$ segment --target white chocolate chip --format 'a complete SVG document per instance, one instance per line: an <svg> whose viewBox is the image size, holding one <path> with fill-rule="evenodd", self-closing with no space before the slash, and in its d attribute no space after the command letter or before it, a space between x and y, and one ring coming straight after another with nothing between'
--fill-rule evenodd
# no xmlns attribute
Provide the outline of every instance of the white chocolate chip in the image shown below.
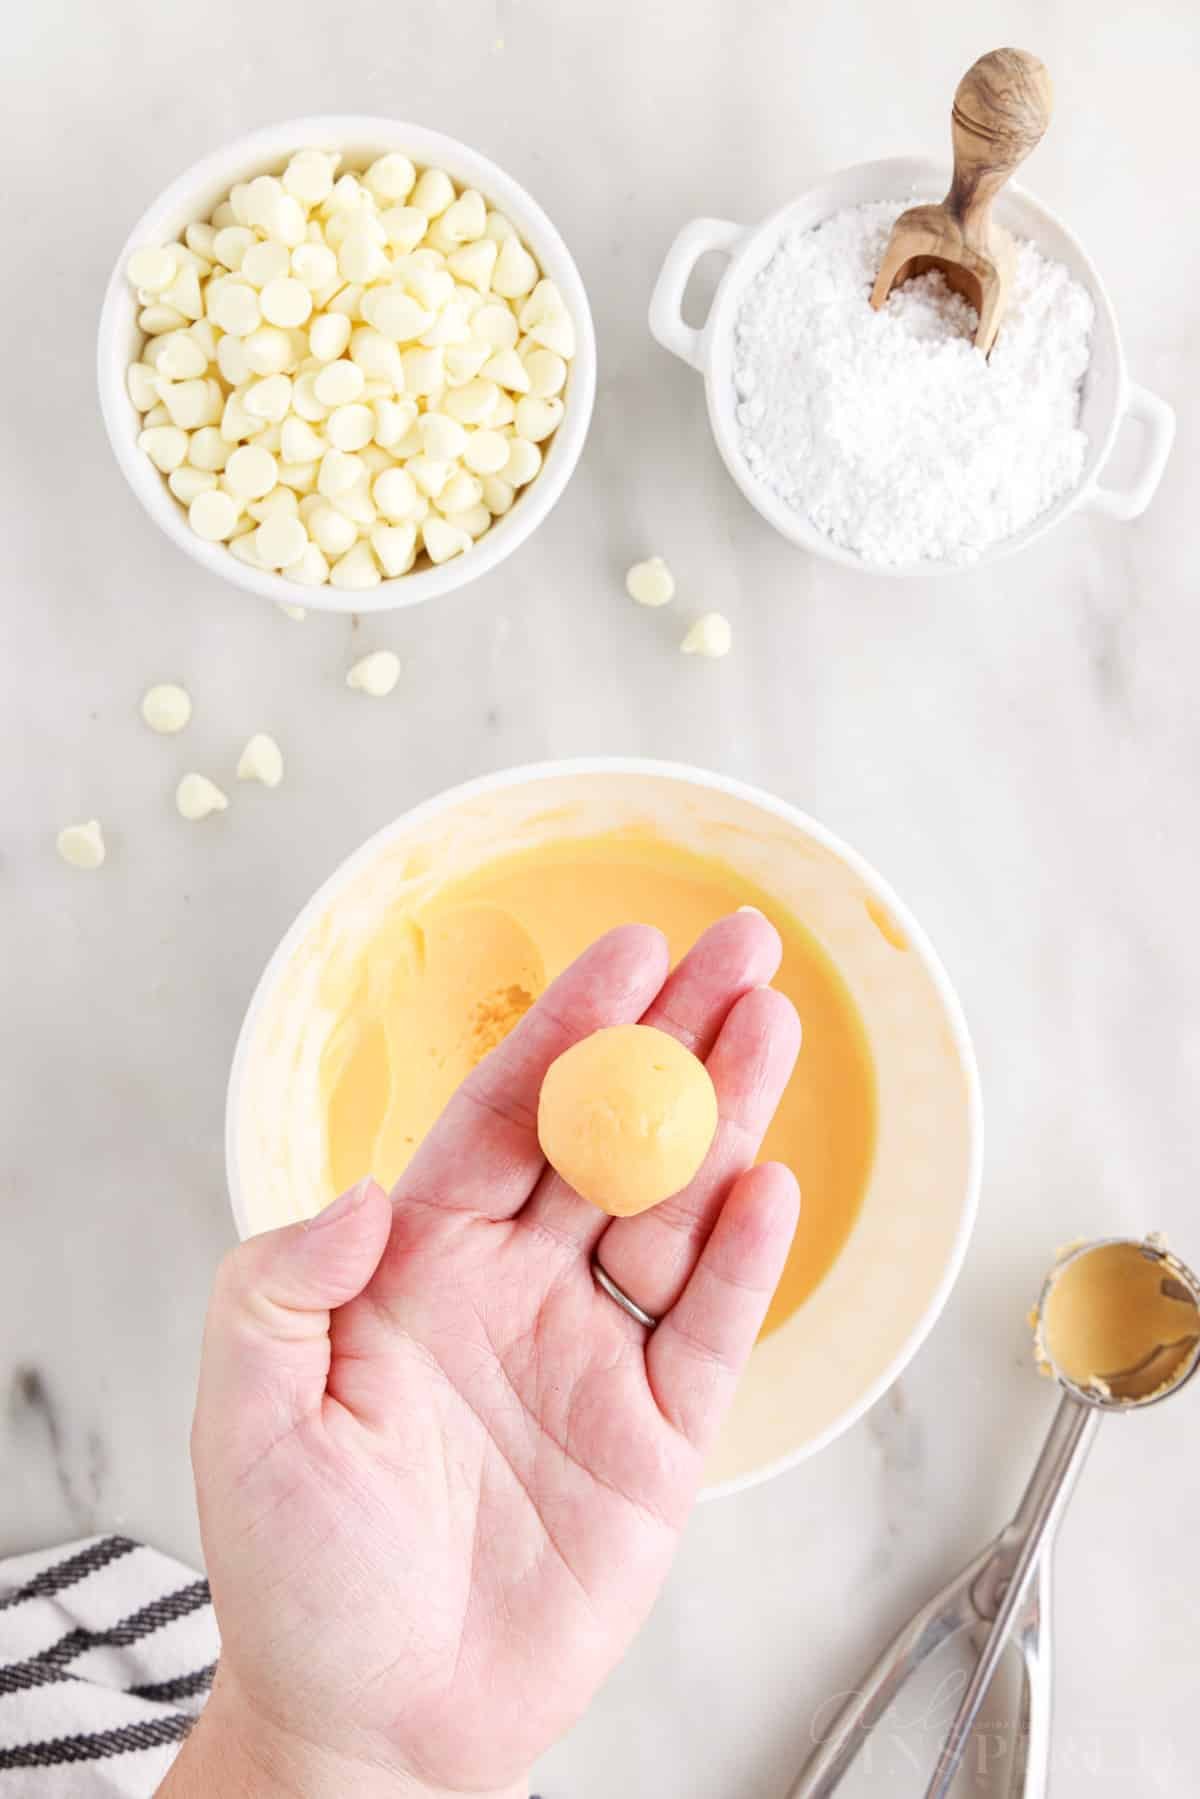
<svg viewBox="0 0 1200 1799"><path fill-rule="evenodd" d="M249 374L267 377L281 375L295 364L292 342L287 332L276 326L267 325L260 327L243 340L230 340L239 345Z"/></svg>
<svg viewBox="0 0 1200 1799"><path fill-rule="evenodd" d="M513 347L496 351L481 370L482 377L512 392L524 395L531 391L531 379L526 365Z"/></svg>
<svg viewBox="0 0 1200 1799"><path fill-rule="evenodd" d="M328 363L341 356L349 344L353 328L351 320L341 313L322 313L312 321L309 331L309 340L311 352L319 361Z"/></svg>
<svg viewBox="0 0 1200 1799"><path fill-rule="evenodd" d="M492 303L481 306L471 320L472 338L497 350L515 348L520 334L517 320L508 304Z"/></svg>
<svg viewBox="0 0 1200 1799"><path fill-rule="evenodd" d="M305 242L291 252L290 269L292 275L314 294L337 282L339 270L336 254L325 242Z"/></svg>
<svg viewBox="0 0 1200 1799"><path fill-rule="evenodd" d="M284 189L305 206L316 206L326 200L332 191L336 158L316 150L300 151L292 157L282 178Z"/></svg>
<svg viewBox="0 0 1200 1799"><path fill-rule="evenodd" d="M421 534L425 549L434 564L442 564L469 548L472 541L470 533L434 512L421 523Z"/></svg>
<svg viewBox="0 0 1200 1799"><path fill-rule="evenodd" d="M566 383L567 365L562 356L549 349L538 347L529 351L523 360L528 376L531 394L539 398L553 398L561 392Z"/></svg>
<svg viewBox="0 0 1200 1799"><path fill-rule="evenodd" d="M390 521L403 522L409 519L418 511L419 493L411 473L406 469L394 466L379 473L372 486L371 493L378 510Z"/></svg>
<svg viewBox="0 0 1200 1799"><path fill-rule="evenodd" d="M449 177L440 169L428 168L420 175L410 196L411 205L425 215L426 219L434 219L446 210L455 199L455 188Z"/></svg>
<svg viewBox="0 0 1200 1799"><path fill-rule="evenodd" d="M254 233L247 227L236 225L217 230L213 240L213 251L217 261L234 273L240 268L242 260L247 251L256 241Z"/></svg>
<svg viewBox="0 0 1200 1799"><path fill-rule="evenodd" d="M126 267L126 276L133 287L151 292L158 292L168 287L174 278L178 267L176 255L172 248L148 247L133 253Z"/></svg>
<svg viewBox="0 0 1200 1799"><path fill-rule="evenodd" d="M521 298L534 289L538 274L537 263L515 235L503 239L492 276L491 284L494 291L509 299Z"/></svg>
<svg viewBox="0 0 1200 1799"><path fill-rule="evenodd" d="M244 393L244 404L247 412L253 417L280 424L289 414L292 390L292 381L282 373L267 376L250 384Z"/></svg>
<svg viewBox="0 0 1200 1799"><path fill-rule="evenodd" d="M379 201L395 202L405 200L412 190L416 180L416 171L410 160L401 154L392 152L382 156L370 165L363 179L365 184Z"/></svg>
<svg viewBox="0 0 1200 1799"><path fill-rule="evenodd" d="M509 440L501 431L481 429L470 434L462 455L462 460L468 469L481 476L495 475L504 469L508 459L509 449Z"/></svg>
<svg viewBox="0 0 1200 1799"><path fill-rule="evenodd" d="M349 491L364 473L364 466L356 455L333 446L323 457L318 478L318 491L327 498L333 499Z"/></svg>
<svg viewBox="0 0 1200 1799"><path fill-rule="evenodd" d="M244 445L234 450L230 456L223 475L223 481L229 492L243 499L255 499L263 497L275 486L277 479L277 465L274 457L268 450L256 445Z"/></svg>
<svg viewBox="0 0 1200 1799"><path fill-rule="evenodd" d="M447 259L447 267L458 280L473 287L481 294L488 292L500 252L500 246L493 240L486 237L479 237L472 242L465 243L450 253Z"/></svg>
<svg viewBox="0 0 1200 1799"><path fill-rule="evenodd" d="M189 464L198 469L220 473L227 464L230 454L230 447L216 427L209 426L198 429L190 435L188 457Z"/></svg>
<svg viewBox="0 0 1200 1799"><path fill-rule="evenodd" d="M293 414L284 419L281 432L281 447L280 452L283 462L290 464L306 464L319 462L329 447L328 442L304 419Z"/></svg>
<svg viewBox="0 0 1200 1799"><path fill-rule="evenodd" d="M360 540L331 566L330 583L342 590L366 590L379 584L382 578L369 543Z"/></svg>
<svg viewBox="0 0 1200 1799"><path fill-rule="evenodd" d="M307 608L285 600L275 602L280 612L292 622L303 622L307 617ZM286 571L289 578L295 580L303 578L294 571L300 565L294 565ZM310 545L309 550L316 550L316 545ZM326 576L322 574L321 578L322 582Z"/></svg>
<svg viewBox="0 0 1200 1799"><path fill-rule="evenodd" d="M141 704L141 713L146 724L158 734L172 735L184 729L192 716L192 703L189 695L183 687L172 683L162 683L151 687L144 695Z"/></svg>
<svg viewBox="0 0 1200 1799"><path fill-rule="evenodd" d="M178 380L205 376L208 365L208 359L200 345L189 331L181 330L166 334L156 340L157 349L155 368L159 374Z"/></svg>
<svg viewBox="0 0 1200 1799"><path fill-rule="evenodd" d="M519 436L534 444L540 444L555 431L563 416L564 410L563 402L558 399L539 399L527 394L518 401L516 408L516 428Z"/></svg>
<svg viewBox="0 0 1200 1799"><path fill-rule="evenodd" d="M401 670L400 660L393 651L381 650L370 653L353 664L346 674L346 686L374 697L385 697L391 693L397 684Z"/></svg>
<svg viewBox="0 0 1200 1799"><path fill-rule="evenodd" d="M237 778L244 781L255 780L270 788L276 788L282 780L284 769L282 753L278 744L272 737L264 733L257 733L249 739L242 752L237 765Z"/></svg>
<svg viewBox="0 0 1200 1799"><path fill-rule="evenodd" d="M243 278L259 289L288 275L291 268L291 252L280 242L267 240L253 243L244 253L240 267Z"/></svg>
<svg viewBox="0 0 1200 1799"><path fill-rule="evenodd" d="M469 472L460 470L451 476L438 494L436 504L443 515L457 515L471 510L478 506L482 499L482 485L479 479ZM453 522L462 524L456 516Z"/></svg>
<svg viewBox="0 0 1200 1799"><path fill-rule="evenodd" d="M298 327L306 323L312 311L312 295L303 283L289 276L283 276L270 281L262 290L261 299L262 314L272 324L282 327Z"/></svg>
<svg viewBox="0 0 1200 1799"><path fill-rule="evenodd" d="M127 385L131 400L138 411L145 413L151 410L158 402L158 393L155 368L145 363L138 362L131 365L127 373Z"/></svg>
<svg viewBox="0 0 1200 1799"><path fill-rule="evenodd" d="M525 485L534 478L541 468L542 454L535 444L524 438L518 437L511 440L507 462L501 473L508 482L517 487Z"/></svg>
<svg viewBox="0 0 1200 1799"><path fill-rule="evenodd" d="M98 821L93 819L84 823L67 826L59 832L56 841L57 852L62 860L74 868L91 871L99 868L105 862L106 850L101 827Z"/></svg>
<svg viewBox="0 0 1200 1799"><path fill-rule="evenodd" d="M424 453L429 458L440 461L455 461L462 455L468 440L468 433L461 423L449 415L435 411L428 411L419 419L418 428Z"/></svg>
<svg viewBox="0 0 1200 1799"><path fill-rule="evenodd" d="M493 517L503 516L512 507L515 497L513 485L499 475L484 475L482 479L483 502Z"/></svg>
<svg viewBox="0 0 1200 1799"><path fill-rule="evenodd" d="M188 450L188 434L173 424L145 429L138 436L138 445L163 474L169 474L176 469L185 461Z"/></svg>
<svg viewBox="0 0 1200 1799"><path fill-rule="evenodd" d="M192 530L204 541L217 542L229 539L236 528L240 511L237 500L228 493L217 488L199 494L189 503L188 520Z"/></svg>
<svg viewBox="0 0 1200 1799"><path fill-rule="evenodd" d="M263 320L258 294L250 284L231 280L223 282L211 299L208 315L216 326L227 335L242 338L256 330Z"/></svg>
<svg viewBox="0 0 1200 1799"><path fill-rule="evenodd" d="M687 632L681 643L681 650L686 654L694 654L713 659L724 657L731 649L732 635L729 619L717 612L710 612L701 616Z"/></svg>
<svg viewBox="0 0 1200 1799"><path fill-rule="evenodd" d="M215 812L221 812L227 809L229 803L226 795L206 776L196 773L188 773L179 782L175 796L177 809L182 817L190 821L198 821Z"/></svg>
<svg viewBox="0 0 1200 1799"><path fill-rule="evenodd" d="M412 566L416 556L416 523L378 524L371 529L370 542L386 577L390 579L405 575Z"/></svg>
<svg viewBox="0 0 1200 1799"><path fill-rule="evenodd" d="M626 576L626 589L629 597L642 606L655 608L669 603L674 596L676 589L674 577L666 562L660 557L656 556L630 566Z"/></svg>
<svg viewBox="0 0 1200 1799"><path fill-rule="evenodd" d="M197 468L185 462L169 474L167 484L174 497L187 508L199 494L216 489L217 477L215 473Z"/></svg>
<svg viewBox="0 0 1200 1799"><path fill-rule="evenodd" d="M341 405L332 411L325 425L325 433L329 441L336 449L347 452L356 452L371 442L376 426L375 416L370 406L362 403Z"/></svg>
<svg viewBox="0 0 1200 1799"><path fill-rule="evenodd" d="M314 542L327 557L339 557L352 547L358 535L354 523L331 505L324 503L310 514L307 522L309 534Z"/></svg>
<svg viewBox="0 0 1200 1799"><path fill-rule="evenodd" d="M281 511L275 511L260 524L255 535L255 551L263 567L279 570L299 560L308 541L308 534L299 519Z"/></svg>
<svg viewBox="0 0 1200 1799"><path fill-rule="evenodd" d="M325 407L334 408L359 400L365 385L366 377L360 365L344 357L329 362L315 374L313 389L315 396Z"/></svg>

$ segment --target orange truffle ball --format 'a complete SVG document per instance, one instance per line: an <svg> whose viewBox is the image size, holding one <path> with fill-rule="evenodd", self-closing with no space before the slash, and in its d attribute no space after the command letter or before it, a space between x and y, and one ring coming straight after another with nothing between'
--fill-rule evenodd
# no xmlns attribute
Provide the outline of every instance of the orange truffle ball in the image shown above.
<svg viewBox="0 0 1200 1799"><path fill-rule="evenodd" d="M718 1122L717 1097L706 1066L674 1038L647 1025L621 1025L602 1029L571 1047L552 1064L543 1081L538 1109L538 1135L546 1159L581 1196L613 1216L635 1216L679 1192L695 1177L710 1148Z"/></svg>

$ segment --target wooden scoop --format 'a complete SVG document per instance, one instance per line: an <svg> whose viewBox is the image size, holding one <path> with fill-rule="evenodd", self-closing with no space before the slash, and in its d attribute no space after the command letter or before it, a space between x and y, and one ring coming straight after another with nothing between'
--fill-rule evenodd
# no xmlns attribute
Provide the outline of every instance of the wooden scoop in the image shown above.
<svg viewBox="0 0 1200 1799"><path fill-rule="evenodd" d="M1047 69L1034 55L1007 47L987 53L974 63L958 84L951 113L954 166L952 186L944 202L919 205L904 212L896 222L871 297L872 307L881 308L894 286L930 269L940 269L949 285L964 296L980 315L974 344L988 355L993 347L1014 279L1016 254L1012 237L991 219L992 202L1010 176L1041 140L1052 114L1053 88Z"/></svg>

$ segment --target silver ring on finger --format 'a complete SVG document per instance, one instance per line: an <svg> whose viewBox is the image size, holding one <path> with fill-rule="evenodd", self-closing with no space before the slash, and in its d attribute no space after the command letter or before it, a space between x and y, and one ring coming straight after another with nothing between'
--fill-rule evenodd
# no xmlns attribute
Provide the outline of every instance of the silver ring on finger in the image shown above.
<svg viewBox="0 0 1200 1799"><path fill-rule="evenodd" d="M638 1323L652 1331L657 1328L659 1320L645 1310L622 1289L605 1270L598 1257L594 1256L592 1262L592 1272L595 1281L608 1297Z"/></svg>

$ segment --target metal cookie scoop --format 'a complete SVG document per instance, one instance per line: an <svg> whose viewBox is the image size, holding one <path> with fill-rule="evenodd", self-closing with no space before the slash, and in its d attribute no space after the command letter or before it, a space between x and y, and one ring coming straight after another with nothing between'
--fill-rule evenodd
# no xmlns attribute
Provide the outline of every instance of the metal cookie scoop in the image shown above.
<svg viewBox="0 0 1200 1799"><path fill-rule="evenodd" d="M1054 91L1045 65L1025 50L998 49L979 58L958 84L951 113L954 162L953 182L944 202L913 206L897 219L871 296L872 307L881 308L893 287L929 269L938 269L978 312L975 346L990 354L1015 276L1016 252L1012 237L990 217L993 201L1010 176L1041 140L1049 122Z"/></svg>
<svg viewBox="0 0 1200 1799"><path fill-rule="evenodd" d="M1046 1279L1036 1312L1038 1359L1065 1391L1015 1517L984 1551L922 1609L887 1649L842 1711L788 1795L788 1799L830 1799L873 1728L880 1722L907 1681L939 1647L965 1630L978 1648L979 1657L941 1751L924 1799L947 1799L979 1712L1009 1639L1014 1639L1025 1664L1015 1755L1009 1790L1012 1799L1045 1799L1049 1770L1052 1678L1050 1640L1051 1572L1054 1539L1103 1411L1130 1411L1152 1405L1180 1390L1200 1366L1200 1280L1156 1239L1104 1239L1076 1248L1059 1261Z"/></svg>

